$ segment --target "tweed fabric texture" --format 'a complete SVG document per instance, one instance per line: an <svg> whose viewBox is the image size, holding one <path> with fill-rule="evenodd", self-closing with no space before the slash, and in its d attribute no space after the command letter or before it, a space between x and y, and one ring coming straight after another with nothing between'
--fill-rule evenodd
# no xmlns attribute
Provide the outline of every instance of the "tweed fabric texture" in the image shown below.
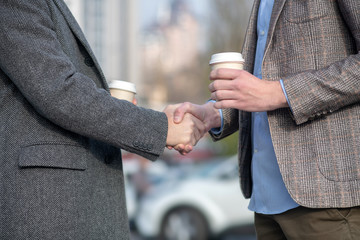
<svg viewBox="0 0 360 240"><path fill-rule="evenodd" d="M166 143L167 121L165 114L135 106L128 102L112 98L100 67L84 36L63 0L0 0L0 167L0 239L6 240L23 239L110 239L129 239L129 231L125 199L124 183L120 148L140 155L154 161L163 151Z"/></svg>
<svg viewBox="0 0 360 240"><path fill-rule="evenodd" d="M283 79L291 108L268 112L270 131L276 155L285 184L290 194L296 202L303 206L317 208L348 207L360 205L360 81L360 2L356 0L311 0L307 1L297 0L278 0L274 4L262 69L263 79L271 81ZM255 0L249 23L243 50L246 71L253 72L256 43L257 12L260 0ZM225 133L249 127L250 114L232 109L224 114L226 126ZM240 130L239 159L240 169L251 167L251 147L250 130ZM241 171L241 188L246 197L251 197L250 169ZM239 124L234 124L229 118L237 112L239 112ZM221 139L221 135L216 138Z"/></svg>

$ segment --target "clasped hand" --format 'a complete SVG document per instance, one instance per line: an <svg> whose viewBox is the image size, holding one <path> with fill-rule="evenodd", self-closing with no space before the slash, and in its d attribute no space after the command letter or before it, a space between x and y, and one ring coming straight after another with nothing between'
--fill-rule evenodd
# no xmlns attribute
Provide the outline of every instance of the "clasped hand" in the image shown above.
<svg viewBox="0 0 360 240"><path fill-rule="evenodd" d="M174 119L174 115L175 111L180 105L180 104L176 105L170 105L165 108L163 112L167 115L168 121L168 133L167 137L166 144L169 149L173 148L177 150L182 154L185 154L191 151L192 149L206 132L205 126L203 122L199 119L189 113L185 113L182 117L181 121L177 123Z"/></svg>
<svg viewBox="0 0 360 240"><path fill-rule="evenodd" d="M170 106L165 111L168 117L169 125L169 133L167 145L169 149L173 148L179 151L183 155L191 151L192 149L204 134L212 128L220 127L221 123L221 118L218 109L229 108L235 108L240 110L252 112L269 111L289 106L287 102L279 81L268 81L260 79L245 71L232 69L218 69L211 72L210 79L213 82L208 86L211 93L211 98L217 102L209 102L203 105L198 105L190 103L186 103Z"/></svg>
<svg viewBox="0 0 360 240"><path fill-rule="evenodd" d="M181 104L167 106L164 111L168 118L168 128L167 147L170 149L175 149L180 153L184 155L190 152L197 143L211 128L215 126L219 126L221 122L220 116L217 111L213 106L212 102L202 105L198 105L186 102Z"/></svg>

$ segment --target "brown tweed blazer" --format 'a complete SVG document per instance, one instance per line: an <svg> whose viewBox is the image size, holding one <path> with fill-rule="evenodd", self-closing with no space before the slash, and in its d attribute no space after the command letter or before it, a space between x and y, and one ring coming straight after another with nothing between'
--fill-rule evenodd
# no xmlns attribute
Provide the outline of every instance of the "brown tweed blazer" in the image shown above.
<svg viewBox="0 0 360 240"><path fill-rule="evenodd" d="M280 109L268 113L271 136L282 175L287 188L295 201L304 206L317 208L332 207L347 207L360 205L360 36L360 0L276 0L272 14L266 48L262 68L263 78L272 82L283 78L291 109ZM241 187L245 197L251 197L251 158L250 113L239 111L235 109L224 109L225 127L223 133L215 138L220 139L238 130L240 131L239 144L239 156ZM257 12L260 0L255 0L242 52L246 61L245 69L249 72L253 71L256 41Z"/></svg>

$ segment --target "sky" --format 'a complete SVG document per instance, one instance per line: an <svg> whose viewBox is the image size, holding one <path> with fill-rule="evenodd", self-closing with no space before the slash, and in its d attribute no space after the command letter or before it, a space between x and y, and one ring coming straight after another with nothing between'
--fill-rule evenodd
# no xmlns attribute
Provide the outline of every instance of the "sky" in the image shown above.
<svg viewBox="0 0 360 240"><path fill-rule="evenodd" d="M145 25L154 19L155 19L157 12L157 11L161 5L166 4L171 2L171 0L140 0L139 2L140 14L139 12L141 26L147 26ZM204 16L206 14L208 7L208 0L187 0L189 7L193 7L194 13L200 17Z"/></svg>

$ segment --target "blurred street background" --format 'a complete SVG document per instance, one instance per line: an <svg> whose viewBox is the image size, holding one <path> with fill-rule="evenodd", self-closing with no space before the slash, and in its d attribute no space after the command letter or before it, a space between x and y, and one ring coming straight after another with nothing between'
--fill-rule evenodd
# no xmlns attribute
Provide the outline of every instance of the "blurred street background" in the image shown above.
<svg viewBox="0 0 360 240"><path fill-rule="evenodd" d="M188 101L201 105L208 100L210 95L208 91L210 68L208 64L212 54L225 51L240 52L253 0L71 0L65 0L84 32L109 82L116 79L136 83L138 106L162 111L166 105ZM175 240L204 240L211 239L228 240L239 239L254 240L253 215L247 208L248 201L241 194L236 160L237 142L237 133L219 142L215 143L207 136L199 142L194 151L185 157L174 151L166 150L161 158L155 162L125 152L123 157L126 186L126 192L129 221L132 232L132 240L154 239Z"/></svg>

